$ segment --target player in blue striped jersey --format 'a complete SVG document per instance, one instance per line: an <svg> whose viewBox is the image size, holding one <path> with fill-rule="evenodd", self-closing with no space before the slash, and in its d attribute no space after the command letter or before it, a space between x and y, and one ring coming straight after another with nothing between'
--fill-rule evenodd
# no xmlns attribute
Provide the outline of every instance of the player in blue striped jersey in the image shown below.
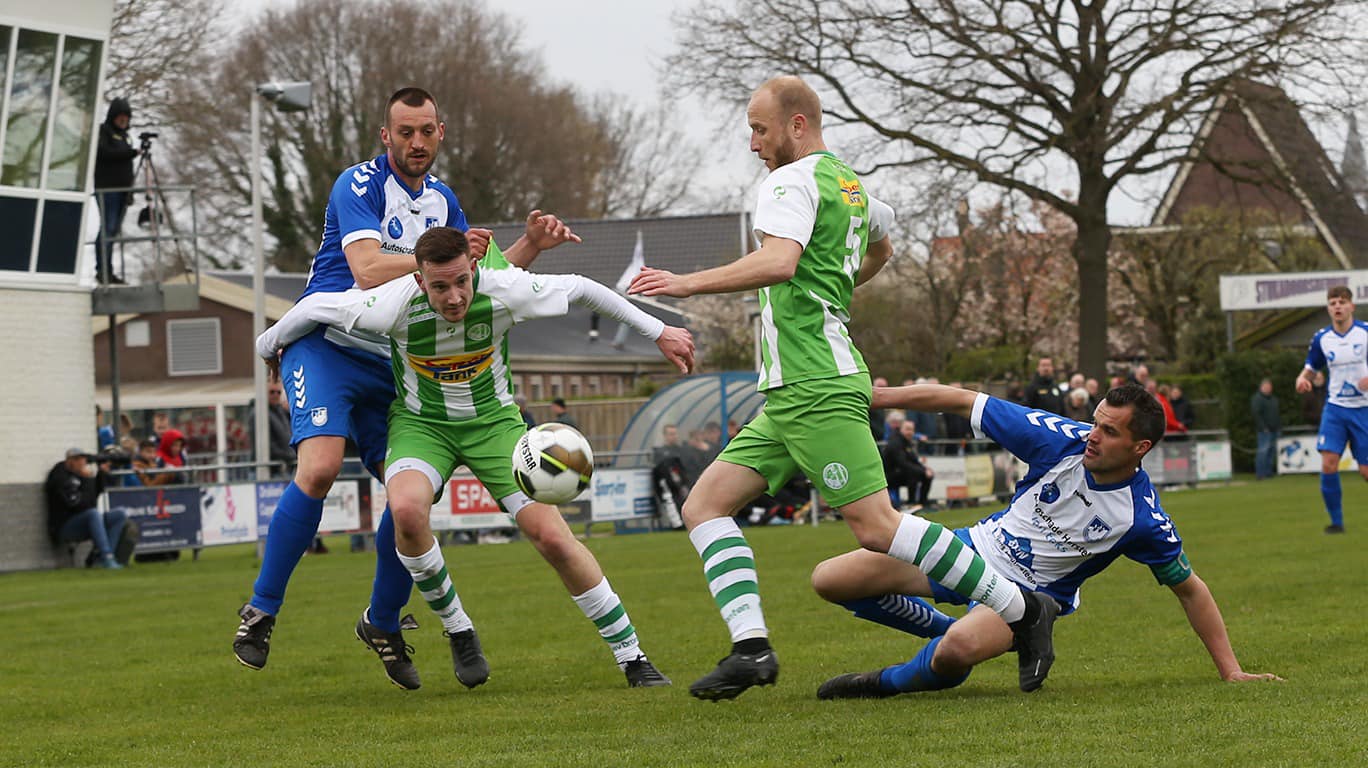
<svg viewBox="0 0 1368 768"><path fill-rule="evenodd" d="M874 407L953 413L970 418L976 436L992 439L1030 466L1007 508L955 534L979 553L991 568L1022 587L1051 597L1066 615L1078 608L1080 584L1123 556L1149 566L1157 581L1173 590L1224 681L1275 680L1275 675L1244 673L1233 651L1218 606L1204 582L1193 572L1177 532L1140 462L1163 435L1165 420L1160 402L1138 385L1127 384L1109 391L1095 411L1096 425L1088 425L967 390L929 385L874 390ZM819 698L879 698L906 692L943 689L961 685L975 665L1011 650L1014 634L995 612L976 605L962 619L952 620L920 598L964 605L964 598L940 585L937 572L925 573L910 564L868 550L856 550L820 563L813 573L814 587L822 597L847 607L859 617L932 639L911 661L870 672L840 675L821 685ZM1021 689L1034 690L1044 679L1043 672L1022 669Z"/></svg>
<svg viewBox="0 0 1368 768"><path fill-rule="evenodd" d="M1331 524L1324 529L1327 534L1343 533L1342 494L1338 468L1347 443L1362 475L1368 480L1368 323L1355 319L1351 290L1346 286L1334 286L1327 290L1327 311L1333 323L1317 331L1311 342L1304 366L1295 383L1297 393L1311 392L1314 371L1328 369L1327 400L1322 414L1317 444L1322 457L1321 492Z"/></svg>
<svg viewBox="0 0 1368 768"><path fill-rule="evenodd" d="M263 560L250 602L242 607L233 645L236 658L246 666L259 670L266 664L270 637L290 576L320 525L324 497L340 470L348 437L358 446L364 466L379 479L387 442L386 413L394 397L388 342L381 337L324 327L284 349L279 365L292 415L292 440L300 459L293 481L285 489L271 519ZM380 137L386 153L345 170L335 182L327 206L322 242L312 265L304 294L373 287L416 270L413 248L423 231L446 225L468 233L473 253L482 256L490 238L489 230L471 230L455 193L429 172L445 132L433 97L421 88L402 88L388 99ZM399 626L399 614L412 588L411 578L395 553L393 524L387 508L376 534L377 568L367 620L393 660L407 660ZM579 238L555 217L535 211L528 217L526 233L505 254L510 263L527 267L540 251Z"/></svg>

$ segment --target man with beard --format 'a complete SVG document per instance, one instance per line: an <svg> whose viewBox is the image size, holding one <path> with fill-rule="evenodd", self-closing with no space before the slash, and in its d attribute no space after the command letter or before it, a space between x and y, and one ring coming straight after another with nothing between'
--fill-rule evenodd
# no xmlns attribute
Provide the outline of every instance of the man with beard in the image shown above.
<svg viewBox="0 0 1368 768"><path fill-rule="evenodd" d="M1171 589L1224 681L1276 680L1276 675L1245 673L1232 649L1219 608L1206 584L1193 572L1179 536L1140 462L1164 434L1165 414L1157 399L1138 384L1128 383L1109 391L1094 411L1095 425L1055 419L1042 421L1034 410L968 390L926 385L874 391L875 406L956 413L969 418L977 436L992 439L1031 467L1007 508L955 534L963 546L981 554L991 570L1051 601L1062 614L1077 609L1081 584L1122 556L1148 566L1158 583ZM820 563L811 579L817 593L862 618L931 640L912 660L869 672L840 675L825 682L816 693L822 699L875 698L952 688L966 681L973 667L1013 648L1013 632L996 613L978 606L956 621L929 605L923 598L963 605L967 601L942 585L940 570L924 570L868 550L855 550Z"/></svg>
<svg viewBox="0 0 1368 768"><path fill-rule="evenodd" d="M753 686L774 684L779 670L761 607L754 554L732 516L744 505L765 491L774 496L800 469L841 514L862 547L930 571L943 568L952 589L995 609L1018 632L1023 686L1038 685L1049 668L1053 602L1019 588L985 568L982 560L941 525L897 512L891 505L880 454L870 433L871 382L867 367L846 328L854 287L873 277L891 257L892 208L869 197L856 172L826 148L821 129L822 108L817 94L798 77L775 77L758 88L747 105L751 148L771 172L758 191L754 228L758 249L728 265L687 275L645 267L629 287L629 292L677 297L758 289L762 359L758 389L767 393L763 411L742 429L700 476L682 511L715 602L732 638L732 649L713 671L692 684L690 694L705 700L732 699Z"/></svg>
<svg viewBox="0 0 1368 768"><path fill-rule="evenodd" d="M250 601L242 607L233 646L238 661L259 670L267 663L270 637L292 572L316 535L321 520L324 498L340 470L348 437L357 444L364 465L379 481L387 443L387 411L395 396L387 341L379 336L323 326L282 350L280 370L292 416L292 437L299 463L272 516L260 572ZM379 136L387 152L343 171L335 183L327 205L322 243L311 268L304 296L353 288L369 289L415 271L414 245L424 230L448 225L468 234L477 255L484 254L491 232L470 228L457 198L448 186L429 173L446 130L432 96L420 88L406 87L389 98ZM362 617L373 637L382 638L387 671L408 661L398 616L414 584L395 551L393 517L387 507L376 534L377 563L370 608ZM509 263L527 267L541 250L580 239L555 217L534 210L528 217L525 234L505 254ZM478 640L471 636L451 638L467 656Z"/></svg>

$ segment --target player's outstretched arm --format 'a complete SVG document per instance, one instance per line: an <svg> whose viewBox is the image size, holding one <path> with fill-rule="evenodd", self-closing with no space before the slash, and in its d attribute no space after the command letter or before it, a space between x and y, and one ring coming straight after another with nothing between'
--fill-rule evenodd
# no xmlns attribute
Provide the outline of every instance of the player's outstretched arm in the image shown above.
<svg viewBox="0 0 1368 768"><path fill-rule="evenodd" d="M971 417L975 401L979 393L969 390L941 385L922 384L899 387L875 387L872 391L872 407L877 409L896 408L915 411L953 413L966 417Z"/></svg>
<svg viewBox="0 0 1368 768"><path fill-rule="evenodd" d="M1216 666L1222 680L1230 682L1259 681L1282 681L1280 677L1271 673L1256 674L1243 671L1230 643L1226 627L1219 609L1209 589L1194 572L1187 579L1170 587L1181 604L1194 631L1202 641Z"/></svg>
<svg viewBox="0 0 1368 768"><path fill-rule="evenodd" d="M634 278L628 289L628 293L655 296L659 295L683 298L695 295L727 293L756 289L773 285L789 280L795 273L803 248L797 241L773 236L766 236L760 249L726 265L681 276L665 270L646 267Z"/></svg>
<svg viewBox="0 0 1368 768"><path fill-rule="evenodd" d="M517 240L504 254L509 264L527 269L541 252L567 242L581 243L582 239L564 222L554 215L544 213L540 210L533 210L527 217L524 235Z"/></svg>
<svg viewBox="0 0 1368 768"><path fill-rule="evenodd" d="M321 292L308 295L298 302L256 340L257 355L267 360L274 360L280 350L311 332L320 324L332 325L347 330L360 330L389 334L406 304L406 300L417 292L417 284L411 276L404 276L371 290L352 289L341 292Z"/></svg>

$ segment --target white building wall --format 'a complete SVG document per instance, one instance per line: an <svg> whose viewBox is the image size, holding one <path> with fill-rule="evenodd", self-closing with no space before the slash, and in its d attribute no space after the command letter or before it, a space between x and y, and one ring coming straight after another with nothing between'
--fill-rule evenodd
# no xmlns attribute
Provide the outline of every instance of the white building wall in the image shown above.
<svg viewBox="0 0 1368 768"><path fill-rule="evenodd" d="M89 290L25 290L0 287L0 376L0 430L5 436L7 459L0 462L0 484L42 482L52 465L63 458L66 448L81 447L93 452L96 448L93 355Z"/></svg>

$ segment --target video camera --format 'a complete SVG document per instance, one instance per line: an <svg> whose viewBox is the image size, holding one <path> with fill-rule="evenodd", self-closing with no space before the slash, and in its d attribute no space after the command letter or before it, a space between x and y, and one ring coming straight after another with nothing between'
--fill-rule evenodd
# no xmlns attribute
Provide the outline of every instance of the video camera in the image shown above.
<svg viewBox="0 0 1368 768"><path fill-rule="evenodd" d="M87 454L86 457L88 461L98 464L110 463L112 469L116 469L127 468L131 466L131 457L127 452L120 448L114 446L110 446L95 454Z"/></svg>
<svg viewBox="0 0 1368 768"><path fill-rule="evenodd" d="M145 131L139 134L140 144L140 150L145 152L151 148L152 142L153 139L159 136L158 132Z"/></svg>

